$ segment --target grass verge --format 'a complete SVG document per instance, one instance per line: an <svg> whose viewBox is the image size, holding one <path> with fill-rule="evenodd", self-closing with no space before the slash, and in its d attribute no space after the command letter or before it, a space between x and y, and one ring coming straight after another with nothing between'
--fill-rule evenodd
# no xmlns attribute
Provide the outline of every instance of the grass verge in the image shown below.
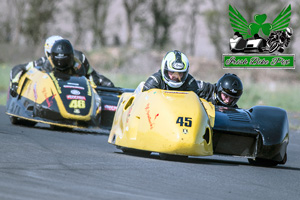
<svg viewBox="0 0 300 200"><path fill-rule="evenodd" d="M258 105L265 105L279 107L284 109L288 111L300 112L300 104L296 102L300 99L299 84L284 84L275 82L269 85L258 83L244 83L244 91L242 96L238 103L239 107L247 109L253 106ZM139 75L107 72L103 72L103 74L113 81L114 85L118 87L131 88L136 88L141 81L145 81L148 77L148 75ZM0 78L0 105L5 105L7 97L7 91L9 84L9 75L11 68L4 65L0 65L0 71L1 69Z"/></svg>

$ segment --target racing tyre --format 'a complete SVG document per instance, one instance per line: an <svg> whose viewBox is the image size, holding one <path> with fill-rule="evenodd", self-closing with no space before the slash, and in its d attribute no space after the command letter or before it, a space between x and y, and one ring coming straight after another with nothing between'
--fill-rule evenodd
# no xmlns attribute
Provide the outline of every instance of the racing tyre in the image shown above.
<svg viewBox="0 0 300 200"><path fill-rule="evenodd" d="M19 119L18 117L10 116L10 120L12 124L17 125L24 125L22 126L32 127L36 125L37 123L38 122L28 121L30 120Z"/></svg>
<svg viewBox="0 0 300 200"><path fill-rule="evenodd" d="M279 164L285 164L287 160L287 153L285 153L285 155L283 159Z"/></svg>
<svg viewBox="0 0 300 200"><path fill-rule="evenodd" d="M19 125L20 124L20 120L16 117L12 116L8 117L10 118L10 122L15 125Z"/></svg>
<svg viewBox="0 0 300 200"><path fill-rule="evenodd" d="M248 162L252 165L256 166L260 166L271 167L276 166L280 163L279 162L272 160L260 158L250 159L249 157Z"/></svg>
<svg viewBox="0 0 300 200"><path fill-rule="evenodd" d="M62 127L54 125L50 125L50 129L56 131L68 132L72 132L73 129L71 128L66 127Z"/></svg>
<svg viewBox="0 0 300 200"><path fill-rule="evenodd" d="M179 161L185 161L188 157L189 156L174 155L162 153L159 153L160 158L164 160Z"/></svg>
<svg viewBox="0 0 300 200"><path fill-rule="evenodd" d="M147 151L134 149L122 147L119 147L119 149L120 149L124 152L122 153L133 155L142 156L146 157L150 156L151 152Z"/></svg>
<svg viewBox="0 0 300 200"><path fill-rule="evenodd" d="M36 122L25 120L21 120L21 124L28 127L32 127L36 125L38 123Z"/></svg>

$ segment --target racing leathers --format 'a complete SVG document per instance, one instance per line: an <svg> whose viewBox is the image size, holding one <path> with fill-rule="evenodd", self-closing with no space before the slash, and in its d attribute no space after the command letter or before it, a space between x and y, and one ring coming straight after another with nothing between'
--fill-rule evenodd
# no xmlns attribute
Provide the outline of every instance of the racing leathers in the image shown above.
<svg viewBox="0 0 300 200"><path fill-rule="evenodd" d="M73 73L78 75L80 76L84 76L91 81L92 85L99 86L114 87L114 84L109 79L95 71L90 65L87 59L84 54L80 51L76 50L74 50L74 58L75 62L74 66ZM25 64L20 64L13 67L10 73L10 91L12 96L16 96L17 87L20 77L29 70L34 67L38 68L40 67L43 71L48 72L52 72L53 68L51 64L48 60L47 57L44 56L35 61L30 62Z"/></svg>
<svg viewBox="0 0 300 200"><path fill-rule="evenodd" d="M161 70L159 70L159 71L155 73L147 79L144 85L143 90L144 91L146 91L150 89L155 88L166 90L170 90L187 91L194 91L197 95L198 89L198 87L195 79L189 74L185 82L178 88L173 88L167 85L164 81L162 77Z"/></svg>

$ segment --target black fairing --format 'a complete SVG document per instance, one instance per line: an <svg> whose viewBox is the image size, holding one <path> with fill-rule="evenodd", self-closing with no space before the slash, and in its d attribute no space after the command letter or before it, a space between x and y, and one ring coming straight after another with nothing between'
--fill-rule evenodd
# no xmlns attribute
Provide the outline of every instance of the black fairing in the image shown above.
<svg viewBox="0 0 300 200"><path fill-rule="evenodd" d="M107 129L111 129L115 113L119 100L120 93L121 94L125 92L134 92L134 89L121 88L117 87L106 87L98 86L96 89L97 92L101 99L101 108L102 106L101 113L101 127L105 127Z"/></svg>
<svg viewBox="0 0 300 200"><path fill-rule="evenodd" d="M85 77L79 77L66 75L62 73L55 73L55 76L58 82L61 92L60 96L65 108L66 109L68 113L75 114L76 116L76 113L74 113L74 108L73 108L69 106L72 100L84 100L85 104L85 108L84 109L80 109L80 113L77 113L77 115L82 115L86 115L90 112L92 95L92 89L90 85Z"/></svg>
<svg viewBox="0 0 300 200"><path fill-rule="evenodd" d="M48 74L55 86L57 91L61 91L59 95L65 109L69 114L85 116L90 114L91 119L88 121L69 119L63 117L60 110L59 111L58 103L56 100L56 92L51 89L52 95L44 100L40 105L32 100L31 100L20 95L13 97L9 94L6 106L8 114L24 119L32 120L41 122L75 126L78 127L100 127L100 113L97 114L97 106L95 100L95 94L91 86L88 81L85 77L81 77L73 76L68 75L59 73L55 73L55 78L52 74ZM70 107L70 104L73 99L82 99L85 105L79 109L74 108ZM23 84L18 86L21 87L21 95L23 91L28 80L26 79ZM34 84L35 86L31 87L31 90L35 90L38 84ZM35 95L44 95L38 93Z"/></svg>
<svg viewBox="0 0 300 200"><path fill-rule="evenodd" d="M255 106L248 110L224 107L218 107L217 105L216 109L215 124L214 128L213 143L214 153L250 157L254 158L257 157L279 161L282 161L285 154L289 136L288 120L286 111L280 108L267 106Z"/></svg>

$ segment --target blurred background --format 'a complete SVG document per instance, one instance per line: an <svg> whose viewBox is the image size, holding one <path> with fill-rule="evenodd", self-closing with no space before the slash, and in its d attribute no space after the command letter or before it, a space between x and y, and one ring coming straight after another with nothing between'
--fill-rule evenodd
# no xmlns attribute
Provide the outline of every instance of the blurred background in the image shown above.
<svg viewBox="0 0 300 200"><path fill-rule="evenodd" d="M254 14L267 14L266 23L271 23L284 8L291 4L292 14L290 25L294 31L291 43L284 53L298 54L300 50L299 40L300 18L300 2L296 0L267 0L263 1L257 0L84 0L1 0L0 5L0 71L0 104L5 106L9 81L9 72L14 65L35 60L44 55L43 47L46 39L52 35L59 35L70 40L75 49L83 51L87 56L90 63L96 70L109 78L119 87L135 88L139 83L158 70L162 59L167 51L177 49L186 54L190 62L190 73L198 80L215 83L225 73L235 73L241 78L244 84L244 93L237 105L241 107L249 108L255 105L267 105L281 107L289 111L300 111L299 99L300 77L300 63L296 63L295 69L222 69L222 54L229 53L229 40L234 34L229 22L228 9L230 3L240 12L248 22L254 22Z"/></svg>

